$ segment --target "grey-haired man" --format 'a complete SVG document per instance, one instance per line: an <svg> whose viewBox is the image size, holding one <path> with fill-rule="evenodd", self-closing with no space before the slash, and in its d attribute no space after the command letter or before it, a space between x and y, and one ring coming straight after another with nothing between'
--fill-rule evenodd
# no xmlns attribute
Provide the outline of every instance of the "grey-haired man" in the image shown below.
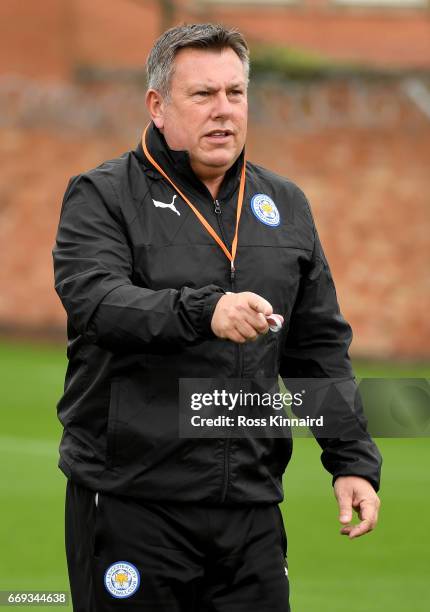
<svg viewBox="0 0 430 612"><path fill-rule="evenodd" d="M295 184L245 160L244 148L247 126L248 47L241 34L209 23L169 29L156 43L147 62L149 83L146 99L151 122L137 148L71 179L64 200L54 253L56 288L68 315L69 363L64 394L57 409L64 428L59 465L68 478L66 501L66 550L75 612L109 611L113 609L196 612L289 611L289 591L286 536L278 504L283 500L282 476L292 452L291 439L254 436L192 439L180 437L178 427L178 380L186 378L272 378L277 376L342 378L349 385L355 385L348 354L352 331L339 312L333 282L305 196ZM377 521L380 454L367 433L358 440L320 439L323 465L331 472L341 513L342 532L352 538L370 531ZM285 324L280 333L269 332L267 317L275 312L284 316ZM349 525L355 508L362 519L357 526Z"/></svg>

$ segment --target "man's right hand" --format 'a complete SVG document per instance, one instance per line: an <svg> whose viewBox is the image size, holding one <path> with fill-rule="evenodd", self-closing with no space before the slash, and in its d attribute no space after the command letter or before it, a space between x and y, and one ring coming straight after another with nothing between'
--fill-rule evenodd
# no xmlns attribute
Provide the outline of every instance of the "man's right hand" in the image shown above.
<svg viewBox="0 0 430 612"><path fill-rule="evenodd" d="M232 340L237 343L243 343L247 341L254 340L260 335L268 332L269 326L265 317L273 313L273 308L269 302L257 294L250 292L243 292L239 293L229 293L220 298L214 311L211 323L211 327L214 334L220 338Z"/></svg>

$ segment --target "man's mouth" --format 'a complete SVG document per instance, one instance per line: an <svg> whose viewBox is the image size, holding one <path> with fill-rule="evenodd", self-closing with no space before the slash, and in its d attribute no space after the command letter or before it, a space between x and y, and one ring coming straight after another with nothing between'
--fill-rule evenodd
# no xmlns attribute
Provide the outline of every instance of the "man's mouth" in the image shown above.
<svg viewBox="0 0 430 612"><path fill-rule="evenodd" d="M233 134L234 133L230 130L226 129L227 130L213 130L209 132L204 136L208 138L212 140L220 141L225 140L232 136Z"/></svg>

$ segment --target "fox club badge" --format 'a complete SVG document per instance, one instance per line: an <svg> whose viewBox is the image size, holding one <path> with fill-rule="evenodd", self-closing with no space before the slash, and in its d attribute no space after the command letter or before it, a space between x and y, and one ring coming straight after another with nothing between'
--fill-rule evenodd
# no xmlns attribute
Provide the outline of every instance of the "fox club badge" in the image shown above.
<svg viewBox="0 0 430 612"><path fill-rule="evenodd" d="M104 584L106 589L113 597L122 599L127 598L134 594L140 586L140 575L138 569L131 563L123 561L119 561L109 566L104 575Z"/></svg>
<svg viewBox="0 0 430 612"><path fill-rule="evenodd" d="M273 227L279 226L280 222L280 217L279 212L273 200L267 194L257 194L252 197L251 204L251 210L258 220L267 225Z"/></svg>

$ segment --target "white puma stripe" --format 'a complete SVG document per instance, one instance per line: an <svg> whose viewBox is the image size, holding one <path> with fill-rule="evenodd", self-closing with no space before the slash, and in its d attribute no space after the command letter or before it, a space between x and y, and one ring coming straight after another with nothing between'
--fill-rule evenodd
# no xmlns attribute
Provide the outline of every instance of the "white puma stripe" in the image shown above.
<svg viewBox="0 0 430 612"><path fill-rule="evenodd" d="M156 207L167 208L169 208L174 212L179 215L180 215L180 213L176 208L174 205L174 202L177 196L176 194L175 194L171 203L165 203L153 199L153 202Z"/></svg>

